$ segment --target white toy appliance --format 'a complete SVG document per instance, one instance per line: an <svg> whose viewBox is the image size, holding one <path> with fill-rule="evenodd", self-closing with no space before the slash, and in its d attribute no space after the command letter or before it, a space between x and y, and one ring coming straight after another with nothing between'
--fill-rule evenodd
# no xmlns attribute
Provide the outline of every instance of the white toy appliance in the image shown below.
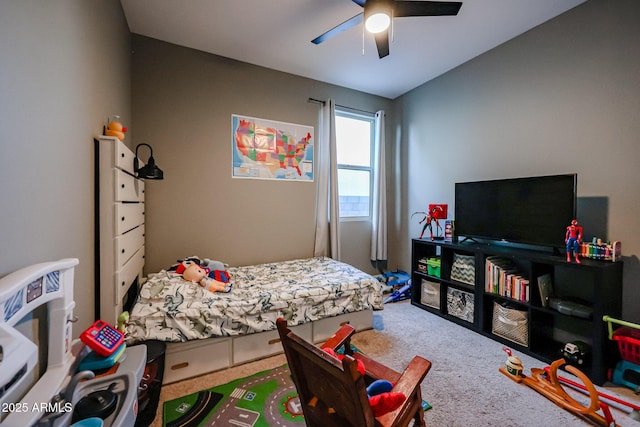
<svg viewBox="0 0 640 427"><path fill-rule="evenodd" d="M79 340L72 340L72 323L76 321L73 315L75 303L73 299L74 268L78 263L78 259L64 259L59 261L38 264L26 267L0 279L0 426L5 427L45 426L56 427L68 426L83 419L97 415L101 418L103 426L122 427L133 426L137 413L138 389L146 361L146 346L129 347L118 365L109 372L78 371L79 362L89 354L89 349ZM30 322L41 325L35 336L43 339L38 345L20 331ZM97 408L93 406L97 400L109 407Z"/></svg>

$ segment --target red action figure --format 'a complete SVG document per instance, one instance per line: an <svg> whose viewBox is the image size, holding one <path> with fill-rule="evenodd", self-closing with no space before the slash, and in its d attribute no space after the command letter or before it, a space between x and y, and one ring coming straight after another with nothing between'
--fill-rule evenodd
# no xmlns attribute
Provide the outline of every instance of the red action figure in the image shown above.
<svg viewBox="0 0 640 427"><path fill-rule="evenodd" d="M567 227L565 239L567 256L567 262L571 262L571 251L573 250L575 258L576 263L581 263L579 258L580 248L581 241L583 233L583 228L578 225L578 221L574 219L571 223L571 225Z"/></svg>
<svg viewBox="0 0 640 427"><path fill-rule="evenodd" d="M430 232L430 236L431 240L434 240L432 224L432 222L435 222L437 228L441 227L440 226L437 218L435 218L429 213L418 223L420 224L425 223L419 238L422 238L427 228L428 228Z"/></svg>
<svg viewBox="0 0 640 427"><path fill-rule="evenodd" d="M441 216L440 212L444 209L438 205L431 207L430 205L430 210L425 216L418 224L422 224L424 221L424 225L420 237L422 239L425 232L428 228L430 232L430 236L431 240L434 240L433 229L432 222L435 222L435 226L437 230L442 229L438 220ZM424 212L417 212L413 214L420 213L425 214Z"/></svg>
<svg viewBox="0 0 640 427"><path fill-rule="evenodd" d="M438 220L447 218L447 204L429 204L429 212L416 212L412 213L411 217L412 219L414 215L421 214L425 216L418 224L424 224L422 231L419 238L422 239L426 230L428 228L430 232L430 237L432 241L436 239L441 240L440 232L442 229ZM434 237L434 229L432 223L435 223L437 237Z"/></svg>

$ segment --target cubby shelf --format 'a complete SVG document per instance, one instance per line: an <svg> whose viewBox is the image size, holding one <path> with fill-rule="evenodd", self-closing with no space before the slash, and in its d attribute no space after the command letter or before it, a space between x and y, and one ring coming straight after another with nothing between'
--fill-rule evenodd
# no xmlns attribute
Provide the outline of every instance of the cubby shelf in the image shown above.
<svg viewBox="0 0 640 427"><path fill-rule="evenodd" d="M622 263L583 259L580 264L567 262L565 257L546 252L516 248L498 244L465 243L412 239L412 304L490 338L514 349L549 363L561 357L564 344L573 341L584 341L591 347L591 354L582 364L577 365L595 384L600 385L607 381L607 371L614 366L618 358L617 347L608 338L606 323L601 320L604 314L620 319L622 300ZM486 258L496 256L508 260L522 276L529 280L529 301L523 301L485 291ZM493 333L494 303L505 305L526 315L527 345L522 345ZM543 275L550 275L555 298L579 302L591 310L591 315L587 318L564 314L551 308L543 307L538 287L537 278ZM475 261L475 277L474 286L451 280L451 271L454 261L454 254L472 255ZM456 317L459 309L451 306L450 292L458 296L463 292L473 304L473 320L469 321ZM428 258L440 258L439 277L424 270L420 261ZM429 298L425 299L422 292L429 292ZM434 301L434 290L439 293Z"/></svg>

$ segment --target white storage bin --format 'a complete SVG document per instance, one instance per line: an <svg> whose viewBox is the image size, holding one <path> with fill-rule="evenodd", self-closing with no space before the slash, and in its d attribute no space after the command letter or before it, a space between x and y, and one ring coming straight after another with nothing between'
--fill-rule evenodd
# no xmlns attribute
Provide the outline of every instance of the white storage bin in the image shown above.
<svg viewBox="0 0 640 427"><path fill-rule="evenodd" d="M440 309L440 283L434 282L424 279L422 279L421 284L421 303L430 307Z"/></svg>

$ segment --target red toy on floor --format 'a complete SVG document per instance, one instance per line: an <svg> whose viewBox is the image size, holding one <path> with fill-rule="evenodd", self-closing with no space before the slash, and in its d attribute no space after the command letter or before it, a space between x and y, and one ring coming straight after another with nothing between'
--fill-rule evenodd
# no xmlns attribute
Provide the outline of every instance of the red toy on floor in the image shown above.
<svg viewBox="0 0 640 427"><path fill-rule="evenodd" d="M369 385L366 390L369 397L369 403L372 409L374 416L377 417L399 408L406 399L406 396L402 393L392 392L393 384L386 380L376 380ZM337 354L332 348L323 348L324 351L340 360L345 356ZM365 368L363 362L356 358L358 369L361 375L365 376Z"/></svg>

